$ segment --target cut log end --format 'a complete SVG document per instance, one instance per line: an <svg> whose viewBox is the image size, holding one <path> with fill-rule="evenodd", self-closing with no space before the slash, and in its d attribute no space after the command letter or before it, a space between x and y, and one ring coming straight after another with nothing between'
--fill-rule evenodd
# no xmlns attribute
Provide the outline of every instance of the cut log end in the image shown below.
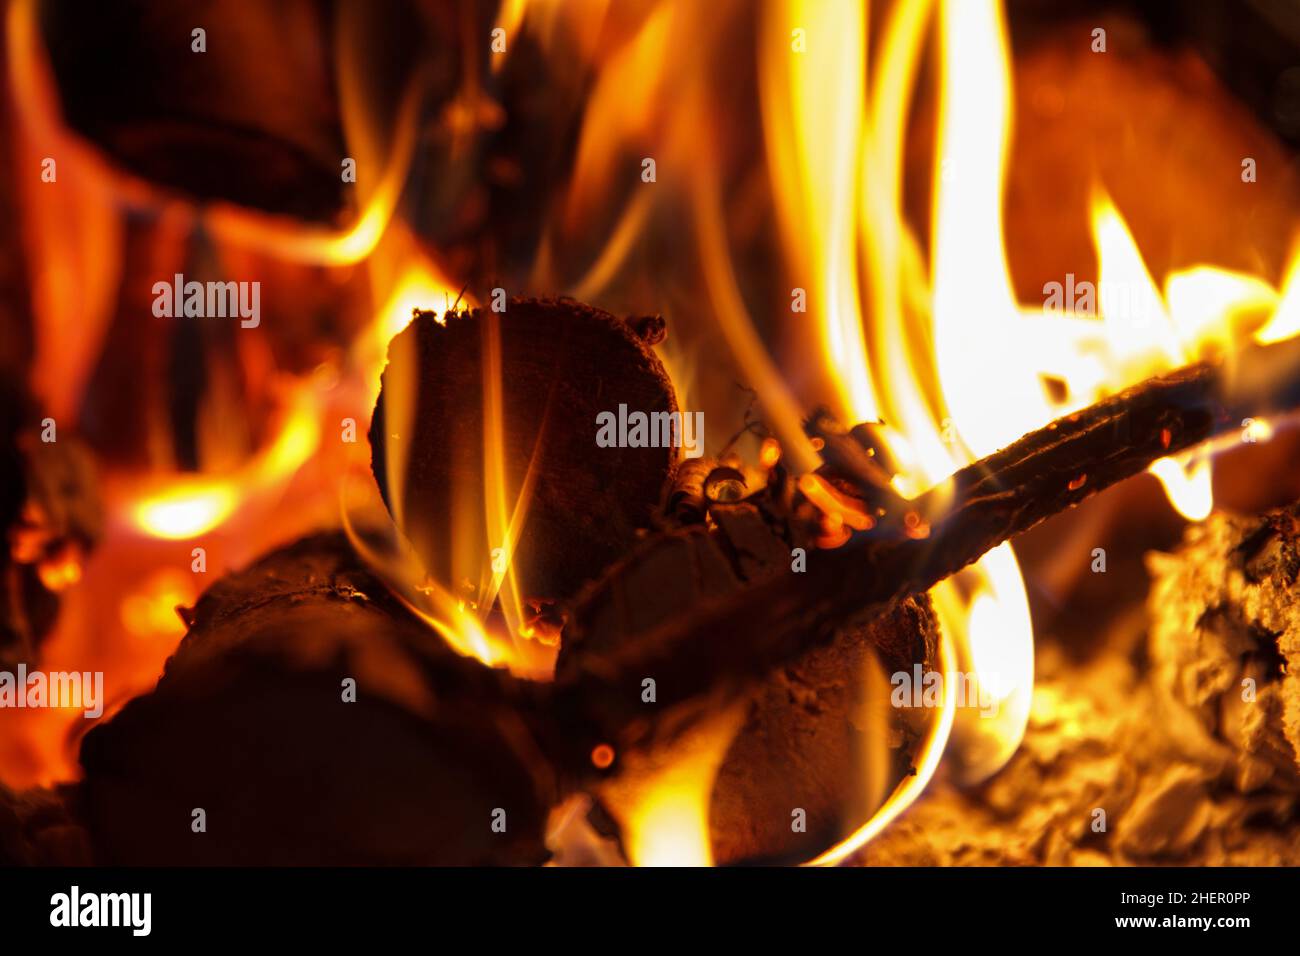
<svg viewBox="0 0 1300 956"><path fill-rule="evenodd" d="M519 537L508 558L526 597L563 601L629 550L653 518L679 452L672 447L607 447L597 442L599 414L625 409L650 415L678 411L672 385L661 363L648 346L661 329L657 324L630 325L605 312L570 300L512 299L502 313L481 309L439 317L423 312L392 342L370 433L373 471L388 508L436 581L480 581L506 542L493 539L483 516L504 501L507 522L523 489L528 491ZM484 445L495 445L492 431L499 428L504 488L486 488L495 478ZM491 409L505 410L496 421Z"/></svg>
<svg viewBox="0 0 1300 956"><path fill-rule="evenodd" d="M742 727L728 749L714 785L709 813L713 858L719 864L810 861L862 827L901 781L914 772L933 712L890 708L888 675L910 671L917 662L925 669L933 668L938 645L938 623L928 598L910 599L869 624L846 628L828 645L811 649L798 662L775 673L757 690Z"/></svg>

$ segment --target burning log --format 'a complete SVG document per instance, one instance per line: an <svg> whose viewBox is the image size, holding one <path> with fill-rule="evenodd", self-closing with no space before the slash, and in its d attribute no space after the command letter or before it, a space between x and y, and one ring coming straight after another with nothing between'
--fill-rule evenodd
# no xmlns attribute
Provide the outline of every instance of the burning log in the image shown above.
<svg viewBox="0 0 1300 956"><path fill-rule="evenodd" d="M719 673L736 683L758 678L831 637L837 628L878 614L961 569L991 548L1162 458L1238 428L1243 418L1293 411L1300 403L1300 340L1247 349L1228 359L1204 362L1152 379L1033 432L1004 449L958 471L946 485L886 513L872 529L857 533L845 546L811 555L806 575L780 570L756 577L737 591L705 599L684 613L672 615L634 641L594 653L557 682L556 701L578 723L592 727L598 739L623 738L624 745L638 746L653 729L640 719L637 687L645 675L663 675L661 705L690 701L715 689ZM879 492L873 487L862 490L869 499Z"/></svg>
<svg viewBox="0 0 1300 956"><path fill-rule="evenodd" d="M162 7L132 0L113 9L80 10L75 3L55 2L40 6L41 29L68 124L125 167L150 182L177 189L204 200L224 200L321 224L340 225L351 194L339 163L348 156L337 86L352 82L354 95L367 95L379 136L394 136L384 112L403 100L402 86L412 80L419 45L454 33L458 14L450 3L428 3L417 14L409 4L384 3L384 17L359 24L356 5L294 0L260 11L235 2L180 2ZM426 60L419 78L430 111L445 103L454 91L459 60L456 46L445 46L439 57ZM383 49L383 68L341 77L331 55L341 43L358 57ZM367 171L364 161L359 175L379 178L378 164Z"/></svg>
<svg viewBox="0 0 1300 956"><path fill-rule="evenodd" d="M328 535L305 539L219 581L186 615L191 627L154 691L131 701L116 717L86 734L82 748L86 818L98 860L118 864L523 864L544 860L542 829L552 796L549 769L532 748L528 730L509 700L508 677L451 653L356 563L344 538Z"/></svg>
<svg viewBox="0 0 1300 956"><path fill-rule="evenodd" d="M320 39L284 47L284 30L295 30L307 37L323 35L323 12L310 3L294 2L287 10L235 19L233 5L219 4L204 10L187 3L161 10L133 2L118 10L79 11L64 2L42 8L42 29L68 122L122 164L147 179L209 199L226 199L274 212L330 221L341 207L344 188L337 173L338 156L346 155ZM184 84L165 80L175 76L186 76ZM240 177L226 174L232 167L242 170ZM235 68L240 60L250 68Z"/></svg>
<svg viewBox="0 0 1300 956"><path fill-rule="evenodd" d="M464 578L480 581L493 553L507 554L525 597L563 601L632 548L640 532L651 525L678 452L673 447L596 447L597 415L624 407L648 414L678 411L671 383L648 343L662 337L662 325L641 323L633 327L600 310L570 300L510 299L504 312L481 309L438 317L424 311L393 341L370 431L373 473L392 515L435 580L456 585ZM485 455L485 427L500 427L502 500L512 507L517 493L528 488L516 544L494 539L481 517L498 506L483 479L492 473ZM498 372L501 392L491 404L503 411L498 423L484 417L485 400ZM473 557L461 560L468 544Z"/></svg>
<svg viewBox="0 0 1300 956"><path fill-rule="evenodd" d="M795 662L777 670L756 689L738 733L728 747L712 789L709 815L713 860L720 864L767 862L805 862L823 853L865 824L900 782L915 772L932 713L889 706L889 675L936 668L938 622L926 595L908 599L876 620L842 629L829 644L809 650ZM799 810L800 828L792 825Z"/></svg>
<svg viewBox="0 0 1300 956"><path fill-rule="evenodd" d="M872 621L839 629L825 646L813 646L748 689L739 726L724 750L709 800L713 859L720 864L810 860L859 827L903 777L911 773L927 729L915 711L888 708L886 674L933 666L937 649L937 621L926 597L909 599ZM683 464L670 499L689 526L652 537L582 594L575 604L556 670L561 683L590 661L635 642L684 608L695 608L743 588L747 582L790 569L793 548L812 549L817 528L795 508L779 471L770 486L742 501L729 501L743 479L740 471L702 458ZM598 787L600 798L616 820L629 818L641 793L635 778L649 779L701 745L694 729L725 708L727 673L722 671L712 693L669 716L659 717L646 698L645 678L652 680L656 699L660 675L647 671L641 683L642 716L636 725L649 733L630 748L633 755L612 786ZM617 754L625 738L613 738Z"/></svg>
<svg viewBox="0 0 1300 956"><path fill-rule="evenodd" d="M562 732L552 734L548 749L567 773L591 777L590 753L601 743L622 754L651 752L680 738L730 700L746 695L775 668L792 664L854 623L872 620L971 561L996 544L1161 458L1238 426L1241 418L1293 407L1299 398L1293 370L1300 365L1300 345L1248 349L1232 362L1208 362L1159 377L1051 425L955 475L951 485L909 504L890 497L877 480L859 490L864 499L892 506L876 526L839 549L813 553L806 574L790 574L786 551L766 555L751 535L729 545L737 562L749 562L741 576L725 557L707 555L712 543L703 531L667 531L643 545L636 556L614 565L575 607L546 718ZM642 693L647 677L656 682L656 707L648 713ZM725 528L726 505L714 503L709 512ZM693 580L668 589L675 569ZM738 855L763 849L751 841ZM856 470L841 463L840 480ZM807 539L791 536L785 546Z"/></svg>

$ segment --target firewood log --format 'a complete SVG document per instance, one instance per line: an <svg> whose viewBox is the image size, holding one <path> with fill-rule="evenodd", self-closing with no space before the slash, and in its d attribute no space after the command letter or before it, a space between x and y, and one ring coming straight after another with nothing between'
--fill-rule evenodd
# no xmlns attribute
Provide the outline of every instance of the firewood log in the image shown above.
<svg viewBox="0 0 1300 956"><path fill-rule="evenodd" d="M915 771L930 715L917 710L890 708L888 675L911 671L915 663L928 670L934 667L939 625L926 595L909 599L870 623L844 628L829 645L814 648L764 681L754 694L741 728L727 751L714 784L710 808L712 851L715 863L806 862L832 847L866 822L898 784ZM877 747L884 755L884 780L869 756ZM792 825L794 811L803 811L798 830Z"/></svg>
<svg viewBox="0 0 1300 956"><path fill-rule="evenodd" d="M111 721L88 732L82 746L86 818L99 861L124 864L528 864L544 860L543 827L553 794L550 774L516 711L504 705L508 676L451 653L357 563L341 536L323 535L302 540L215 584L187 614L189 630L154 691L131 701Z"/></svg>
<svg viewBox="0 0 1300 956"><path fill-rule="evenodd" d="M808 649L755 684L747 693L738 730L725 749L709 800L709 824L713 858L719 864L812 860L867 820L878 804L912 769L925 733L924 714L889 708L886 694L868 692L868 667L890 674L934 665L938 624L926 597L912 598L865 624L844 626L823 646L811 641ZM585 592L574 607L556 672L561 681L667 620L681 608L697 606L739 590L751 578L791 572L792 547L812 548L813 529L783 506L784 493L775 485L744 502L707 501L707 521L650 539ZM616 752L627 751L635 756L614 785L597 789L614 819L623 819L660 769L699 745L694 730L726 705L723 691L659 715L655 704L639 697L643 718L632 721L633 736L610 740ZM637 675L639 681L650 679L671 686L676 678L669 669ZM884 775L865 758L874 746L886 754ZM710 477L685 483L709 487ZM632 700L640 687L627 687ZM796 811L801 825L791 826ZM874 689L889 686L883 678Z"/></svg>
<svg viewBox="0 0 1300 956"><path fill-rule="evenodd" d="M482 517L490 505L485 492L484 389L490 382L491 340L499 344L505 499L511 509L521 488L531 488L518 540L508 557L526 597L563 601L634 545L640 531L650 525L680 450L669 447L597 447L597 415L626 407L647 414L678 411L671 382L641 333L655 340L661 328L627 325L608 313L569 300L511 299L501 314L484 308L444 316L423 312L393 341L370 431L373 472L391 513L434 579L452 585L457 551L470 548L478 563L460 576L476 581L488 575L493 553L506 554L507 542L490 539Z"/></svg>
<svg viewBox="0 0 1300 956"><path fill-rule="evenodd" d="M568 785L600 776L591 758L594 743L609 742L617 755L649 751L708 712L746 698L760 680L842 635L844 627L881 617L1003 539L1141 469L1154 458L1203 440L1250 411L1294 405L1295 343L1242 353L1228 375L1221 363L1206 363L1160 377L1045 428L958 473L945 494L908 503L926 520L928 535L900 533L896 514L838 548L819 552L805 574L783 565L791 547L814 533L798 508L775 523L749 512L759 501L711 501L708 512L731 549L704 527L663 530L613 569L575 609L569 649L552 686L530 688L430 643L430 631L410 618L371 574L354 566L338 539L304 541L219 584L193 609L189 633L154 692L132 702L112 721L88 734L82 748L88 822L99 859L128 862L530 862L543 857L542 822L557 790L552 767ZM678 567L682 589L638 589L651 550ZM644 677L657 675L661 708L647 711L640 696ZM349 677L370 695L351 704L335 696ZM502 834L476 822L501 810L510 829ZM208 819L223 823L222 842L208 839ZM916 658L914 630L898 640ZM642 613L627 617L628 597L640 602ZM790 499L779 482L772 491L778 504ZM1159 801L1145 818L1161 819Z"/></svg>
<svg viewBox="0 0 1300 956"><path fill-rule="evenodd" d="M1300 339L1243 349L1230 360L1206 361L1154 378L1061 419L956 472L947 483L909 502L883 495L872 480L858 488L864 501L880 500L878 520L837 548L821 551L804 574L756 568L734 588L700 593L694 602L665 605L635 633L624 628L618 641L586 641L579 622L565 637L587 645L559 668L549 704L572 727L582 727L563 762L570 766L585 756L581 748L606 739L637 748L653 747L655 736L674 726L647 720L639 699L639 684L648 675L660 674L659 703L699 708L711 697L748 691L754 683L821 643L829 642L842 626L881 615L977 559L989 549L1147 467L1152 461L1212 438L1251 414L1291 412L1300 402Z"/></svg>

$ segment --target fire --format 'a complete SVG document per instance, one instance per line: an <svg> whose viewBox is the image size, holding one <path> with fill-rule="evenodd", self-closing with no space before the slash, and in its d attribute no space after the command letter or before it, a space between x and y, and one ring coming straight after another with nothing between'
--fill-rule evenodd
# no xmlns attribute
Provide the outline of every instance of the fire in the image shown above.
<svg viewBox="0 0 1300 956"><path fill-rule="evenodd" d="M143 494L130 507L133 523L146 535L169 540L183 540L197 537L222 525L250 496L248 488L265 497L275 493L315 454L321 439L318 411L307 391L293 391L290 400L296 405L287 412L283 426L270 445L258 452L236 475L228 477L182 476L151 482L162 485L160 490Z"/></svg>
<svg viewBox="0 0 1300 956"><path fill-rule="evenodd" d="M859 420L876 420L876 402L865 373L866 353L861 317L854 209L864 125L864 70L866 59L866 5L838 5L794 0L774 5L764 21L764 43L770 57L760 75L765 108L763 118L777 188L775 194L792 257L791 272L808 277L808 294L818 307L823 345L843 400ZM800 41L818 51L816 58L792 53Z"/></svg>
<svg viewBox="0 0 1300 956"><path fill-rule="evenodd" d="M930 405L948 412L931 416L931 431L947 441L952 468L991 451L1052 418L1033 421L1033 410L1042 407L1042 390L1034 368L1004 354L1015 343L1020 322L1002 240L1001 194L1012 108L1010 74L1000 7L990 4L943 4L938 17L941 47L939 129L934 168L934 242L931 297L933 345L941 398ZM982 711L959 710L955 717L954 740L963 777L976 780L998 770L1017 747L1028 721L1033 675L1033 633L1024 586L1012 548L1005 544L939 587L934 597L942 626L954 639L957 667L964 672L968 661L981 686L992 690L1000 703L995 717L988 719ZM947 476L931 472L925 476L934 484Z"/></svg>
<svg viewBox="0 0 1300 956"><path fill-rule="evenodd" d="M168 637L178 640L184 633L184 623L175 610L193 599L193 581L177 570L168 568L157 572L137 590L129 594L122 600L120 612L122 623L130 634L140 639L151 640Z"/></svg>
<svg viewBox="0 0 1300 956"><path fill-rule="evenodd" d="M645 253L639 246L657 219L671 218L692 266L690 305L709 315L777 435L758 450L764 468L783 462L824 515L820 546L835 547L876 524L870 511L813 474L821 458L802 430L803 411L827 394L843 422L879 421L905 498L942 486L951 473L1034 429L1151 375L1230 349L1250 336L1264 344L1300 334L1300 255L1278 289L1260 277L1204 265L1154 278L1122 212L1098 184L1089 213L1098 271L1095 285L1066 276L1036 304L1016 299L1001 217L1014 109L1007 29L998 0L900 0L875 19L866 4L768 0L754 30L726 32L745 5L672 0L640 5L504 0L495 21L512 44L526 31L553 53L564 35L591 76L568 190L545 224L532 274L534 285L598 299ZM338 94L347 144L360 169L351 218L338 229L301 223L220 202L198 205L122 172L63 125L51 69L42 52L34 0L15 0L7 9L8 66L15 95L17 161L34 170L48 154L59 156L59 189L21 191L38 324L32 387L49 413L74 422L110 329L124 270L127 215L157 220L158 246L178 245L201 231L226 251L324 271L356 268L369 282L368 323L310 374L274 376L263 329L239 355L259 401L219 403L198 426L198 461L185 470L167 440L151 434L149 466L116 467L103 482L110 525L98 552L55 556L39 572L67 600L44 653L49 668L105 667L113 703L148 687L185 629L176 607L191 605L218 574L318 525L339 521L339 484L370 489L365 445L337 435L363 433L386 359L388 344L418 309L474 304L402 217L402 195L424 130L419 77L390 110L375 101L361 49L341 44ZM1024 581L1012 547L1004 544L930 593L942 626L939 670L970 674L994 705L984 714L947 699L912 775L852 835L813 862L835 864L859 850L911 804L943 765L960 781L979 781L1003 767L1023 737L1033 696L1034 636ZM488 316L482 392L485 514L468 515L455 583L431 581L399 540L377 546L357 528L382 505L344 500L342 519L359 551L456 651L533 678L549 676L556 637L530 616L510 562L529 505L530 479L511 487L504 464L500 345ZM708 865L711 784L739 718L727 712L625 804L623 827L633 863ZM732 205L741 187L774 211L792 302L758 322L733 239ZM735 34L756 43L762 161L739 187L733 181L736 144L728 141L711 63L727 61ZM45 782L74 775L75 713L26 714L0 748L9 783ZM905 143L922 81L937 91L928 233L904 214ZM1198 520L1212 511L1211 459L1206 455L1160 459L1151 468L1182 515ZM770 351L762 333L783 320L811 342L820 366L811 372ZM457 104L465 138L493 105L470 76ZM657 160L660 180L632 195L620 185L628 158ZM229 440L215 420L241 420L253 406L267 415L255 439ZM563 258L598 223L609 228L593 255ZM1245 420L1243 440L1268 440L1269 422ZM342 5L337 26L342 37L364 5ZM934 76L921 75L928 41L935 40ZM591 762L608 767L616 756L601 744ZM393 401L390 426L403 429L401 402ZM918 539L930 531L917 517L906 529Z"/></svg>
<svg viewBox="0 0 1300 956"><path fill-rule="evenodd" d="M184 455L175 447L163 400L148 409L145 449L135 460L104 462L99 485L107 518L103 537L89 554L55 553L38 567L42 580L63 598L59 618L40 651L43 668L104 671L109 715L125 700L150 688L186 628L177 608L189 607L215 579L282 544L339 521L339 486L370 479L365 434L388 339L409 319L412 308L449 305L456 293L395 214L419 131L420 87L415 80L397 107L391 135L381 139L369 126L363 74L368 68L345 43L340 51L344 123L359 168L354 216L338 228L306 223L225 202L195 202L122 169L66 124L33 1L16 0L4 10L16 164L39 171L46 156L57 159L57 181L24 180L19 192L36 322L31 387L43 410L59 422L59 440L75 433L98 362L131 365L143 392L168 372L112 342L114 322L148 323L148 312L123 308L124 289L149 288L157 249L188 251L198 236L231 264L276 270L276 283L345 282L354 266L369 271L372 322L358 321L335 341L317 343L320 365L300 372L281 371L266 326L236 332L227 367L205 368L208 390L194 420L194 448ZM88 725L71 711L24 711L0 738L4 783L20 787L76 778L76 741ZM128 222L152 222L148 253L127 247ZM444 618L487 658L490 651L456 610ZM174 333L155 325L144 333L151 345Z"/></svg>
<svg viewBox="0 0 1300 956"><path fill-rule="evenodd" d="M219 525L234 511L237 502L234 490L226 485L189 490L181 485L174 485L157 495L143 499L135 506L134 513L137 524L147 533L164 539L186 539L195 537Z"/></svg>
<svg viewBox="0 0 1300 956"><path fill-rule="evenodd" d="M482 396L485 473L482 477L482 515L463 508L464 531L456 536L458 549L453 556L453 577L460 590L449 590L450 583L431 580L406 544L393 538L377 546L357 533L351 518L375 507L375 501L344 502L345 527L357 549L414 612L426 621L457 652L524 677L540 679L551 675L558 646L548 625L532 621L510 559L526 518L532 478L531 470L517 489L508 485L502 439L505 411L501 396L500 342L491 312L486 312ZM393 337L411 321L413 309L472 308L474 301L454 287L403 226L394 225L368 263L377 287L389 289L370 332L356 343L357 360L365 369L372 407L386 361L395 370L414 359L403 350L391 347ZM389 435L395 437L407 429L414 396L389 395L387 408ZM390 500L399 524L404 469L397 464L388 469ZM387 449L390 461L399 463L405 446L393 440ZM402 373L394 377L414 381L413 374ZM485 528L487 547L479 524Z"/></svg>
<svg viewBox="0 0 1300 956"><path fill-rule="evenodd" d="M852 422L882 418L902 470L893 483L906 496L925 491L977 456L1043 423L1034 415L1042 394L1035 369L1018 365L1004 354L1021 319L1011 288L1001 237L1001 181L1010 112L1010 83L996 5L951 4L940 10L941 61L939 134L935 166L934 250L928 278L918 260L918 243L901 211L904 126L931 6L925 2L895 5L867 83L865 23L838 7L789 3L771 14L764 54L765 117L777 199L806 212L785 230L790 253L812 246L819 293L811 298L841 416ZM1003 546L931 593L945 637L944 668L973 669L983 687L996 693L999 705L992 721L947 706L917 775L851 837L816 862L835 863L862 846L911 801L929 779L950 736L960 752L965 775L974 778L993 772L1013 753L1027 722L1032 680L1032 630L1023 583L1010 546ZM790 55L791 26L801 29L818 51L817 59ZM803 142L802 154L781 159L783 143ZM858 211L846 230L833 225L845 209ZM792 256L794 275L805 275L801 256ZM833 127L837 135L814 135L819 125ZM834 78L827 89L816 88L818 76ZM990 369L997 369L997 388L990 388ZM929 315L917 314L917 303L928 303ZM857 262L865 262L865 277L856 275ZM928 334L915 334L918 322L928 326Z"/></svg>
<svg viewBox="0 0 1300 956"><path fill-rule="evenodd" d="M1261 278L1207 266L1171 273L1158 288L1121 214L1100 188L1093 197L1091 222L1100 273L1092 296L1023 305L1013 292L1002 226L1003 185L1013 109L1006 28L998 2L895 4L887 17L875 61L867 71L865 26L860 11L792 1L769 8L761 63L765 120L776 201L784 216L790 274L807 278L826 367L843 415L850 421L883 418L893 454L904 466L894 485L909 497L943 482L954 470L1057 418L1149 376L1231 348L1254 326L1258 342L1274 341L1300 331L1297 272L1293 265L1281 295ZM1033 630L1022 576L1010 545L1003 545L931 593L952 652L944 666L974 673L999 704L993 720L959 709L932 739L959 778L976 781L996 771L1015 752L1028 719L1033 689ZM933 216L929 257L902 211L904 131L923 43L931 21L938 40L938 105L932 186ZM1213 506L1209 457L1160 460L1152 466L1175 507L1192 520L1206 517ZM909 786L849 840L817 861L833 863L860 846L920 790ZM798 27L819 52L815 60L790 54L791 28ZM822 501L834 532L827 544L847 537L842 506ZM1269 433L1268 423L1243 422L1247 441ZM847 232L840 212L857 204L858 220ZM809 487L814 502L826 497Z"/></svg>
<svg viewBox="0 0 1300 956"><path fill-rule="evenodd" d="M744 708L733 705L703 722L685 740L674 745L670 758L655 761L653 766L641 767L635 757L627 775L635 782L629 786L617 779L610 784L610 809L618 818L633 866L708 866L712 864L708 809L713 780L725 756L729 742L743 721Z"/></svg>

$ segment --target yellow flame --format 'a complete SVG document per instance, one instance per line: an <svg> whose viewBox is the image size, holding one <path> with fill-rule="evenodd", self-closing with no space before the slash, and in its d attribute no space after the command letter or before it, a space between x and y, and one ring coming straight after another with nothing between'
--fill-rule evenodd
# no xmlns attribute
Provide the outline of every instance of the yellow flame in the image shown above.
<svg viewBox="0 0 1300 956"><path fill-rule="evenodd" d="M1268 321L1255 332L1254 339L1261 344L1269 344L1284 340L1300 333L1300 251L1293 258L1283 283L1282 290L1275 309Z"/></svg>
<svg viewBox="0 0 1300 956"><path fill-rule="evenodd" d="M1082 405L1141 379L1189 363L1215 351L1230 350L1240 338L1235 323L1272 312L1274 317L1254 337L1267 343L1284 337L1291 322L1284 314L1287 304L1269 284L1253 276L1205 266L1174 272L1167 278L1163 297L1149 273L1130 228L1104 192L1098 190L1092 202L1092 220L1099 267L1095 309L1102 319L1104 362L1087 373L1066 377ZM1203 520L1213 508L1212 477L1209 457L1195 454L1158 460L1148 470L1160 480L1172 505L1188 520ZM1254 431L1249 438L1257 441L1260 431Z"/></svg>
<svg viewBox="0 0 1300 956"><path fill-rule="evenodd" d="M913 497L951 469L953 454L931 423L937 414L925 384L928 378L905 331L918 323L909 323L909 292L925 287L919 250L903 219L902 186L904 133L925 29L931 15L931 0L895 4L886 23L880 54L872 68L868 142L861 173L862 206L859 211L859 233L865 250L871 322L867 332L874 370L889 387L880 389L879 407L892 435L907 437L892 448L904 468L894 479L896 490Z"/></svg>
<svg viewBox="0 0 1300 956"><path fill-rule="evenodd" d="M630 861L637 866L709 866L713 862L708 820L710 799L716 773L745 714L744 705L733 705L694 728L688 738L675 744L669 760L658 756L654 767L629 766L624 773L635 782L631 785L615 780L611 785L610 808L620 822Z"/></svg>
<svg viewBox="0 0 1300 956"><path fill-rule="evenodd" d="M186 539L205 533L223 522L235 509L237 498L234 488L226 483L213 486L188 488L181 485L171 487L161 493L138 502L134 510L135 519L141 529L152 536L171 540Z"/></svg>
<svg viewBox="0 0 1300 956"><path fill-rule="evenodd" d="M484 478L484 497L488 538L494 560L489 564L493 573L490 585L484 590L483 602L487 605L498 599L511 637L527 636L523 601L512 557L518 537L525 521L535 473L531 463L521 488L512 494L508 486L504 443L505 411L502 395L501 349L498 313L486 310L483 315L483 358L482 373L485 471Z"/></svg>
<svg viewBox="0 0 1300 956"><path fill-rule="evenodd" d="M1208 517L1213 508L1213 496L1210 461L1207 457L1197 457L1184 462L1174 458L1166 457L1153 462L1149 469L1160 481L1170 502L1188 520L1199 521Z"/></svg>
<svg viewBox="0 0 1300 956"><path fill-rule="evenodd" d="M151 479L149 483L152 487L137 494L127 508L130 521L143 534L166 540L186 540L205 534L227 521L241 506L255 499L264 501L279 492L293 475L314 455L320 443L321 428L314 396L303 387L292 391L283 423L274 440L234 474L219 476L183 474Z"/></svg>
<svg viewBox="0 0 1300 956"><path fill-rule="evenodd" d="M867 359L861 319L854 218L862 137L867 31L866 4L836 4L806 0L788 0L769 6L770 13L764 20L765 44L769 54L760 78L764 103L763 118L772 173L778 186L775 193L794 275L806 276L810 315L816 319L840 395L841 409L856 421L877 419L876 403L867 373ZM796 45L800 42L815 53L799 52Z"/></svg>
<svg viewBox="0 0 1300 956"><path fill-rule="evenodd" d="M927 738L920 748L921 758L914 774L906 777L886 802L851 835L810 862L811 866L826 866L841 863L862 849L891 823L920 796L935 774L942 760L953 726L956 707L946 705L931 724ZM956 655L955 647L951 634L946 629L941 631L936 666L941 673L949 671Z"/></svg>
<svg viewBox="0 0 1300 956"><path fill-rule="evenodd" d="M528 678L546 678L552 671L556 649L552 636L530 625L511 559L525 519L535 473L530 467L519 488L509 487L504 448L505 409L502 394L501 345L496 313L485 311L482 323L483 345L482 389L484 470L481 487L462 486L452 490L459 500L482 502L481 515L470 508L456 508L451 581L433 581L406 544L393 540L382 549L370 545L354 528L347 503L343 508L344 526L355 548L383 577L397 595L457 652ZM385 363L394 382L414 382L419 378L410 366L416 359L411 339L399 348L392 339L411 321L414 310L440 311L455 305L469 309L475 302L462 298L404 227L391 228L368 263L380 302L371 334L358 340L358 359L368 370L375 392ZM413 429L415 390L391 389L384 398L388 463L388 499L397 527L403 525L405 454L409 446L401 438ZM505 634L487 620L498 605L505 622ZM465 594L452 593L462 583L473 585Z"/></svg>
<svg viewBox="0 0 1300 956"><path fill-rule="evenodd" d="M1170 274L1157 286L1122 215L1100 188L1092 198L1091 225L1099 269L1085 299L1023 304L1014 296L1002 224L1002 200L1013 113L1009 51L1004 14L998 0L896 3L880 21L883 34L868 65L866 5L779 0L764 5L758 36L764 142L789 273L802 288L841 416L854 420L885 418L881 430L901 468L895 487L909 497L941 484L953 471L1056 419L1148 376L1230 348L1252 329L1261 343L1300 332L1300 268L1292 267L1281 296L1262 278L1203 265ZM1021 571L1008 544L931 592L944 629L943 667L950 676L970 673L984 709L949 700L920 759L920 770L857 833L815 862L842 861L902 811L931 775L946 744L962 779L986 778L1015 752L1026 726L1034 682L1034 635ZM723 331L800 473L816 466L816 449L793 442L797 412L749 320L729 251L715 138L691 139L693 170L689 185L698 248L708 296ZM698 131L716 122L693 80L693 61L674 60L681 85L673 87L648 51L672 48L677 3L656 6L632 60L650 78L618 117L607 106L589 113L585 130L637 140L651 116L669 127L659 143L674 156L681 124ZM906 130L929 26L939 38L939 109L932 174L933 217L928 250L905 217L902 199ZM1208 457L1164 459L1151 467L1182 514L1202 517L1213 505ZM638 195L582 287L604 287L626 259L649 210ZM807 478L799 485L826 510L825 544L836 544L864 521ZM666 89L678 92L671 117L655 108ZM1245 441L1269 435L1263 422L1242 424ZM589 182L598 182L608 167L588 155Z"/></svg>
<svg viewBox="0 0 1300 956"><path fill-rule="evenodd" d="M377 335L385 346L412 321L413 315L417 310L439 311L449 308L456 299L456 292L427 259L417 257L407 263L395 285L380 308L375 328Z"/></svg>
<svg viewBox="0 0 1300 956"><path fill-rule="evenodd" d="M933 358L939 393L904 419L912 428L903 436L921 473L910 477L937 483L958 466L996 449L1050 419L1037 369L1015 355L1024 323L1012 289L1002 238L1002 185L1012 114L1010 74L1001 9L995 2L940 5L940 113L933 178L934 213L930 295ZM1026 727L1033 675L1033 633L1023 581L1010 545L1003 545L931 593L943 626L954 642L953 666L965 673L968 664L979 686L997 697L994 717L979 709L958 707L953 715L953 738L964 777L975 780L996 771L1015 750ZM947 456L935 454L935 441L945 444ZM908 394L905 383L895 394Z"/></svg>
<svg viewBox="0 0 1300 956"><path fill-rule="evenodd" d="M647 801L638 809L639 817L630 825L628 853L632 863L639 866L712 866L707 811L712 777L692 762L685 760L671 765L660 777L646 784Z"/></svg>
<svg viewBox="0 0 1300 956"><path fill-rule="evenodd" d="M977 454L996 449L1039 424L1036 413L1042 404L1036 369L1014 358L1020 315L1010 284L1002 237L1002 179L1011 119L1010 80L1000 11L995 3L974 2L941 5L941 108L934 181L936 198L934 215L933 308L934 347L941 386L949 412L963 439Z"/></svg>
<svg viewBox="0 0 1300 956"><path fill-rule="evenodd" d="M1008 350L1024 339L1024 318L1013 294L1002 242L1002 179L1011 118L1010 78L1000 11L996 3L943 4L940 11L940 114L934 180L933 250L928 273L917 240L903 216L902 187L904 131L932 3L896 3L886 19L878 56L866 81L866 22L861 6L791 2L774 5L765 25L763 72L764 122L777 202L787 234L787 256L794 274L807 277L827 368L840 395L841 412L858 421L884 415L891 450L902 466L894 486L912 496L940 482L958 467L1038 426L1045 403L1037 368L1009 360ZM907 806L933 772L951 733L961 746L968 776L987 776L1011 755L1023 734L1032 686L1032 630L1023 583L1010 546L1003 546L932 593L945 632L944 668L972 667L981 687L996 696L994 719L949 704L934 726L919 769L855 834L815 862L837 862L860 847ZM815 55L791 50L791 28L798 26ZM865 287L869 321L864 333L861 296ZM827 516L843 518L843 508L830 508Z"/></svg>

